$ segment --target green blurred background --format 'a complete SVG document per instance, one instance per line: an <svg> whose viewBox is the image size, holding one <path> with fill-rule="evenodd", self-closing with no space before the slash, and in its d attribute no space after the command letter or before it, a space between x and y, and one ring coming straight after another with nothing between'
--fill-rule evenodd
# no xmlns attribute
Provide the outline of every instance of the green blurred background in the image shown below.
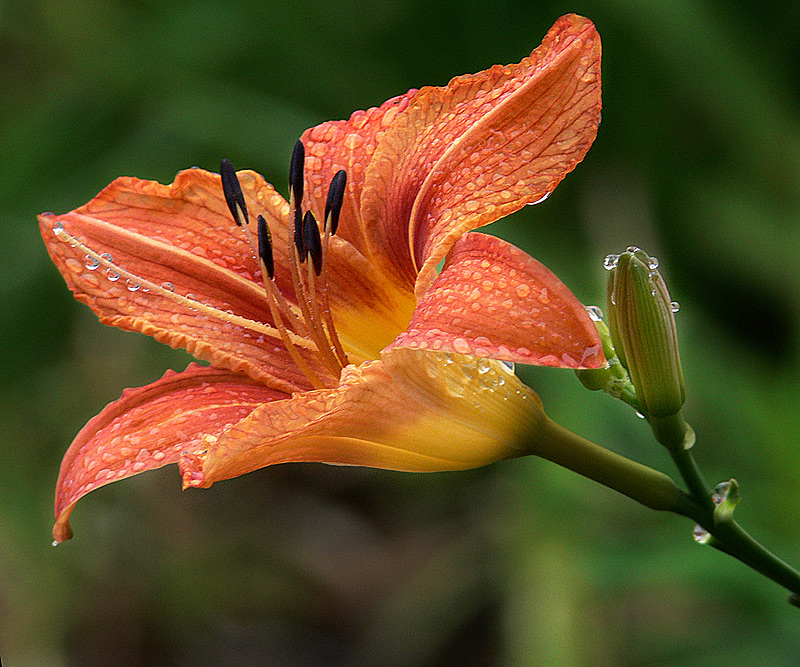
<svg viewBox="0 0 800 667"><path fill-rule="evenodd" d="M61 457L79 427L128 386L141 386L188 359L141 336L107 329L71 297L40 242L34 214L47 210L65 212L85 202L119 174L170 182L177 171L193 164L216 170L221 157L259 171L283 190L291 147L303 128L374 105L405 90L527 56L559 15L573 10L593 18L603 38L604 114L598 138L585 160L543 205L528 208L494 227L554 269L586 303L602 303L604 255L635 243L656 256L681 308L678 318L688 391L687 416L700 434L695 454L713 482L737 476L745 498L737 513L745 526L795 565L800 564L800 438L797 427L800 366L800 5L794 0L560 0L494 3L465 0L275 1L38 0L0 3L0 654L4 665L550 665L790 665L800 656L800 611L787 606L784 591L719 553L693 543L688 521L647 511L621 496L540 460L518 460L460 474L417 475L310 465L277 466L197 492L181 493L174 467L107 487L82 501L74 517L75 539L56 549L50 546L53 490ZM603 395L586 392L569 371L522 369L554 418L580 434L671 473L670 463L632 413Z"/></svg>

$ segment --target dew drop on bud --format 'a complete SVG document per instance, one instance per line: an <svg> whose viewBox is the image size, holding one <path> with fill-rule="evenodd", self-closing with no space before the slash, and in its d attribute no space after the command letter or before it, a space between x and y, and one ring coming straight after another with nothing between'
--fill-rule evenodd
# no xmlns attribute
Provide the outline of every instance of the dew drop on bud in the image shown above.
<svg viewBox="0 0 800 667"><path fill-rule="evenodd" d="M693 529L693 537L695 541L701 544L705 544L711 539L711 534L701 526L698 524L696 524Z"/></svg>
<svg viewBox="0 0 800 667"><path fill-rule="evenodd" d="M606 270L611 270L616 268L619 259L619 255L615 254L609 254L604 258L603 265Z"/></svg>
<svg viewBox="0 0 800 667"><path fill-rule="evenodd" d="M626 252L633 253L635 253L640 250L640 248L636 246L632 245L626 248Z"/></svg>
<svg viewBox="0 0 800 667"><path fill-rule="evenodd" d="M670 308L672 313L676 313L678 312L680 308L680 304L676 301L672 301L670 305Z"/></svg>
<svg viewBox="0 0 800 667"><path fill-rule="evenodd" d="M654 256L650 256L648 263L649 270L650 269L654 271L659 268L659 262L658 258Z"/></svg>
<svg viewBox="0 0 800 667"><path fill-rule="evenodd" d="M601 309L597 306L593 305L588 305L590 306L586 306L586 310L592 320L596 322L602 321L603 317L603 313Z"/></svg>
<svg viewBox="0 0 800 667"><path fill-rule="evenodd" d="M54 540L51 542L51 546L53 547L57 547L59 544L60 543L56 540Z"/></svg>
<svg viewBox="0 0 800 667"><path fill-rule="evenodd" d="M641 412L638 410L636 410L635 413L637 417L641 419L645 419L645 415Z"/></svg>

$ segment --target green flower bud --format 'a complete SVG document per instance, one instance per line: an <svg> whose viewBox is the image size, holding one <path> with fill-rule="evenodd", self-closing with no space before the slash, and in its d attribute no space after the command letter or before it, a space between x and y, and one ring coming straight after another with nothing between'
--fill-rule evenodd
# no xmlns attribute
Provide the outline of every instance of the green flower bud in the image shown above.
<svg viewBox="0 0 800 667"><path fill-rule="evenodd" d="M680 362L673 304L664 281L657 270L658 261L637 248L631 247L618 257L608 256L605 266L611 270L608 289L607 319L615 349L622 363L628 369L642 411L653 421L674 415L680 411L685 399L684 379Z"/></svg>

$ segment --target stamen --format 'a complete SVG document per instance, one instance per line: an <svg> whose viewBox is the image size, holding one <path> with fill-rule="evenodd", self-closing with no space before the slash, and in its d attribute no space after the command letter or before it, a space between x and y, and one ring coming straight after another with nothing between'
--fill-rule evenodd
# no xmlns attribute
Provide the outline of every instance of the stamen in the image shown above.
<svg viewBox="0 0 800 667"><path fill-rule="evenodd" d="M220 172L224 196L229 209L234 220L238 226L248 223L249 219L241 186L232 163L226 158L221 161Z"/></svg>
<svg viewBox="0 0 800 667"><path fill-rule="evenodd" d="M290 205L294 214L294 242L298 252L300 263L304 262L307 255L304 244L303 231L303 222L302 205L304 182L304 169L305 151L304 146L299 139L294 147L290 165L289 177L290 199Z"/></svg>
<svg viewBox="0 0 800 667"><path fill-rule="evenodd" d="M293 196L298 205L302 202L304 182L304 171L305 151L304 146L301 140L297 140L293 150L290 165L289 179L290 195Z"/></svg>
<svg viewBox="0 0 800 667"><path fill-rule="evenodd" d="M325 385L307 362L300 354L296 347L292 342L288 331L283 323L279 307L279 299L285 301L273 281L274 275L274 265L272 248L271 233L262 214L257 219L259 257L263 275L267 275L269 279L264 281L269 306L273 321L287 350L295 363L315 388L324 388Z"/></svg>
<svg viewBox="0 0 800 667"><path fill-rule="evenodd" d="M335 233L338 226L339 215L341 211L347 178L345 170L339 170L334 176L330 185L326 202L323 247L322 251L323 259L320 277L321 310L324 315L326 328L337 357L343 367L347 365L349 361L339 338L334 324L329 300L327 270L328 262L326 261L331 236Z"/></svg>
<svg viewBox="0 0 800 667"><path fill-rule="evenodd" d="M266 273L270 279L274 279L274 264L271 233L268 227L265 218L260 213L257 218L258 248L259 256L266 269Z"/></svg>
<svg viewBox="0 0 800 667"><path fill-rule="evenodd" d="M314 272L318 276L321 274L323 256L322 253L322 247L319 230L316 219L311 211L306 211L303 223L303 233L306 251L310 257Z"/></svg>
<svg viewBox="0 0 800 667"><path fill-rule="evenodd" d="M294 230L294 244L297 251L297 255L299 263L304 263L308 254L308 248L306 247L304 231L304 218L302 214L302 210L299 206L295 209Z"/></svg>
<svg viewBox="0 0 800 667"><path fill-rule="evenodd" d="M334 176L329 187L325 210L325 217L324 222L326 231L330 229L330 235L336 234L346 186L347 175L345 170L339 170Z"/></svg>

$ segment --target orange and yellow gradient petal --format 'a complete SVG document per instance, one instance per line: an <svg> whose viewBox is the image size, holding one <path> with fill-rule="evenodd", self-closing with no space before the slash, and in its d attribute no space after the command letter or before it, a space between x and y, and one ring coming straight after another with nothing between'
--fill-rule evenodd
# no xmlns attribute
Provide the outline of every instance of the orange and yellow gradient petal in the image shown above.
<svg viewBox="0 0 800 667"><path fill-rule="evenodd" d="M539 397L525 385L501 362L460 355L407 349L385 350L381 360L345 368L338 387L299 394L285 401L266 403L215 439L206 440L206 447L182 455L180 464L185 486L203 487L270 465L288 462L311 461L420 472L468 469L528 453L521 443L523 434L529 443L545 419Z"/></svg>

